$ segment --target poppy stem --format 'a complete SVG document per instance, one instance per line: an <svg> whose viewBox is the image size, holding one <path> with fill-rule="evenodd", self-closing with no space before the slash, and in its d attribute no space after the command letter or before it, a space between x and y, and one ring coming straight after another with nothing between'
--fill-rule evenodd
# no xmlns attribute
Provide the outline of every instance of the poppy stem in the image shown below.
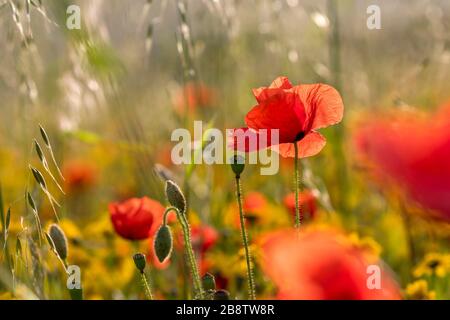
<svg viewBox="0 0 450 320"><path fill-rule="evenodd" d="M142 284L144 288L145 295L148 300L153 300L153 297L151 289L148 281L146 277L144 272L140 272L141 280Z"/></svg>
<svg viewBox="0 0 450 320"><path fill-rule="evenodd" d="M294 169L294 176L295 182L294 180L295 194L295 226L296 228L300 228L301 222L301 215L299 201L299 164L298 166L299 160L298 147L297 143L294 143L295 156Z"/></svg>
<svg viewBox="0 0 450 320"><path fill-rule="evenodd" d="M245 251L246 262L247 268L247 273L249 293L249 300L256 300L255 291L255 283L253 273L253 269L248 237L245 225L245 218L243 210L242 199L242 191L240 179L240 175L236 175L236 189L240 218L241 233L244 247Z"/></svg>
<svg viewBox="0 0 450 320"><path fill-rule="evenodd" d="M203 290L200 276L193 249L191 239L190 227L185 213L181 213L177 208L171 207L171 210L174 210L176 213L179 221L182 228L184 240L185 249L192 275L193 280L194 288L196 295L199 299L204 299L204 294Z"/></svg>

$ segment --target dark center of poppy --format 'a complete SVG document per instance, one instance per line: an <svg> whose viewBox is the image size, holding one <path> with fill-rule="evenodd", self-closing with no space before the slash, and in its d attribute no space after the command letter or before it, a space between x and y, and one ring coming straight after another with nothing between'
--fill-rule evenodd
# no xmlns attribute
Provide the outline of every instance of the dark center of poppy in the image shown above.
<svg viewBox="0 0 450 320"><path fill-rule="evenodd" d="M252 213L246 213L246 220L249 221L250 224L254 224L258 222L259 218L258 216Z"/></svg>
<svg viewBox="0 0 450 320"><path fill-rule="evenodd" d="M437 268L440 264L440 261L436 260L432 260L428 262L428 267L432 269L433 269Z"/></svg>
<svg viewBox="0 0 450 320"><path fill-rule="evenodd" d="M295 138L295 141L299 141L303 139L305 136L306 135L305 132L302 131L298 133Z"/></svg>

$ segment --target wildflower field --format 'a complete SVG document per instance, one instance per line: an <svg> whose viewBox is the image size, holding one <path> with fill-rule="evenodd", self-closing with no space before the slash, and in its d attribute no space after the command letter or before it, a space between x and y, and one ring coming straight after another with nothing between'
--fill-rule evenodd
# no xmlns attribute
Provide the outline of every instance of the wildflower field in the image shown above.
<svg viewBox="0 0 450 320"><path fill-rule="evenodd" d="M0 0L0 300L35 300L191 300L280 299L297 300L450 300L450 2L443 0L94 0Z"/></svg>

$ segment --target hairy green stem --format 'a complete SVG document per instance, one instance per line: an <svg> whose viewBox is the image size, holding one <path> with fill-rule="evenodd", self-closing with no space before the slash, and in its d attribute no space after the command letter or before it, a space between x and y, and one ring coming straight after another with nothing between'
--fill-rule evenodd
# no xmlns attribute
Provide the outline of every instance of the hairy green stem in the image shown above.
<svg viewBox="0 0 450 320"><path fill-rule="evenodd" d="M150 285L146 277L144 272L140 272L141 280L142 284L144 288L145 295L148 300L153 300L153 297Z"/></svg>
<svg viewBox="0 0 450 320"><path fill-rule="evenodd" d="M240 219L241 232L245 253L247 269L248 286L249 292L249 300L256 300L255 291L255 284L254 280L252 263L247 232L245 226L245 218L243 210L242 199L242 192L241 187L240 176L236 174L236 181L237 197L239 209Z"/></svg>
<svg viewBox="0 0 450 320"><path fill-rule="evenodd" d="M294 143L295 155L294 170L295 182L294 180L295 192L295 228L299 228L301 224L301 215L299 201L299 170L298 166L299 160L298 148L297 143Z"/></svg>
<svg viewBox="0 0 450 320"><path fill-rule="evenodd" d="M187 254L191 270L196 294L200 299L204 299L204 294L201 281L200 275L195 257L193 248L192 246L190 230L189 224L185 215L186 214L180 214L180 221L183 229L183 233L185 245L186 253Z"/></svg>
<svg viewBox="0 0 450 320"><path fill-rule="evenodd" d="M177 215L178 220L182 228L183 235L185 247L186 255L187 256L193 279L194 289L196 296L200 299L204 299L204 294L201 280L200 275L194 253L191 240L190 227L186 216L184 212L182 214L176 207L169 207L166 211L164 215L164 223L168 222L167 221L167 216L170 211L175 211Z"/></svg>

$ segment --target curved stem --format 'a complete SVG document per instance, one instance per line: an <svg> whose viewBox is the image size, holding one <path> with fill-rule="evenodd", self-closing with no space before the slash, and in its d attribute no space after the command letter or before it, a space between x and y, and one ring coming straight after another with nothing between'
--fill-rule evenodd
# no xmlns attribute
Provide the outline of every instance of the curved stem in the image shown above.
<svg viewBox="0 0 450 320"><path fill-rule="evenodd" d="M146 278L144 272L140 272L142 284L144 288L145 294L148 300L153 300L153 297L149 283Z"/></svg>
<svg viewBox="0 0 450 320"><path fill-rule="evenodd" d="M295 228L299 228L301 224L301 215L299 201L299 170L298 165L299 159L298 148L297 143L294 143L295 154L294 167L295 183L294 181L295 189Z"/></svg>
<svg viewBox="0 0 450 320"><path fill-rule="evenodd" d="M167 225L167 221L168 215L171 211L174 211L176 214L178 218L178 216L179 212L177 208L173 207L167 207L163 215L163 225Z"/></svg>
<svg viewBox="0 0 450 320"><path fill-rule="evenodd" d="M253 272L251 257L249 246L249 242L247 232L245 226L245 218L243 210L242 199L242 193L240 180L240 176L236 174L236 179L237 197L239 209L240 219L241 233L244 247L245 251L247 270L247 274L249 291L249 300L256 300L255 293L255 286Z"/></svg>
<svg viewBox="0 0 450 320"><path fill-rule="evenodd" d="M189 224L185 215L180 213L180 222L183 221L182 224L184 238L186 251L189 261L193 278L194 286L197 294L200 299L203 299L203 290L200 276L192 245L191 238L190 229Z"/></svg>
<svg viewBox="0 0 450 320"><path fill-rule="evenodd" d="M170 207L165 210L163 224L167 223L167 216L170 211L175 211L177 215L178 220L182 228L183 235L186 253L190 267L192 275L195 293L200 299L204 298L203 290L200 275L195 257L194 252L191 241L190 227L187 218L185 214L180 212L176 207Z"/></svg>

